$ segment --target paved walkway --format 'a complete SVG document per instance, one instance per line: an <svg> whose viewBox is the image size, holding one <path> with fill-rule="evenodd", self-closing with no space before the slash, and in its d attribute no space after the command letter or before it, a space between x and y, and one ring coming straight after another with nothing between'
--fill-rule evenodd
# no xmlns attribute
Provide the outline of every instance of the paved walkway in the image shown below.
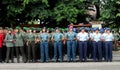
<svg viewBox="0 0 120 70"><path fill-rule="evenodd" d="M56 63L52 62L48 63L0 63L0 70L120 70L120 52L113 52L113 62L80 62L72 63L74 62L66 63L68 62L58 63L60 62Z"/></svg>

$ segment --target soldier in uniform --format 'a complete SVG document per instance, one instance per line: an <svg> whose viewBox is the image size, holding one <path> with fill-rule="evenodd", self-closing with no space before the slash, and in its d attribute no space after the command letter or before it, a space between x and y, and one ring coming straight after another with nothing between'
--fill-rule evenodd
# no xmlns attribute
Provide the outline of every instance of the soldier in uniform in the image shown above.
<svg viewBox="0 0 120 70"><path fill-rule="evenodd" d="M36 28L33 28L33 33L35 37L35 60L36 62L39 57L39 36L37 35L40 35L36 32L38 32ZM39 30L40 30L40 29L39 28Z"/></svg>
<svg viewBox="0 0 120 70"><path fill-rule="evenodd" d="M76 62L76 34L77 33L73 32L73 27L69 27L69 31L66 35L67 45L67 60L68 62L72 61Z"/></svg>
<svg viewBox="0 0 120 70"><path fill-rule="evenodd" d="M102 40L102 55L105 60L105 43L104 39L106 35L107 31L106 33L106 29L105 27L101 36Z"/></svg>
<svg viewBox="0 0 120 70"><path fill-rule="evenodd" d="M29 28L26 27L22 28L26 31L24 32L22 32L24 39L24 46L25 54L28 61L28 39L27 38L29 37L27 37L29 33Z"/></svg>
<svg viewBox="0 0 120 70"><path fill-rule="evenodd" d="M88 44L89 45L88 48L89 49L88 52L88 58L93 58L93 46L92 37L94 33L94 28L91 28L89 34L89 39L90 37Z"/></svg>
<svg viewBox="0 0 120 70"><path fill-rule="evenodd" d="M32 58L32 62L35 62L35 37L32 31L32 29L29 29L29 33L27 35L27 39L28 51L28 62L31 62L31 58ZM32 52L32 57L31 55Z"/></svg>
<svg viewBox="0 0 120 70"><path fill-rule="evenodd" d="M54 42L52 40L52 36L54 32L55 31L51 28L49 28L50 41L49 42L49 51L50 49L49 53L50 57L49 55L50 59L52 59L54 55Z"/></svg>
<svg viewBox="0 0 120 70"><path fill-rule="evenodd" d="M81 32L77 34L77 38L79 42L79 55L80 61L81 63L84 59L85 63L87 60L87 42L89 38L88 33L86 33L84 27L82 27L81 30Z"/></svg>
<svg viewBox="0 0 120 70"><path fill-rule="evenodd" d="M42 32L39 37L40 37L40 48L41 60L42 64L44 61L49 62L49 45L48 47L49 38L50 38L48 33L46 31L46 27L43 27Z"/></svg>
<svg viewBox="0 0 120 70"><path fill-rule="evenodd" d="M17 58L17 62L19 63L20 62L19 57L20 59L20 52L21 52L22 53L23 61L24 62L26 62L26 58L23 47L24 45L23 35L22 34L19 30L21 28L16 28L15 33L16 31L15 36L15 47ZM20 51L19 53L19 49Z"/></svg>
<svg viewBox="0 0 120 70"><path fill-rule="evenodd" d="M12 62L14 62L14 59L13 61L14 57L14 47L13 49L14 45L15 39L14 41L15 38L13 34L12 35L12 31L13 30L9 29L8 33L5 38L5 40L7 48L6 61L8 63L9 63L10 55L11 57Z"/></svg>
<svg viewBox="0 0 120 70"><path fill-rule="evenodd" d="M106 62L110 61L111 63L112 59L112 47L114 39L113 35L110 31L112 30L109 28L106 29L106 34L103 39L105 42L105 60Z"/></svg>
<svg viewBox="0 0 120 70"><path fill-rule="evenodd" d="M91 40L92 38L93 44L93 59L95 63L97 60L96 61L97 57L97 53L98 51L98 62L99 60L101 63L102 59L102 51L101 38L101 34L99 32L99 28L96 28L95 31L94 35L93 33Z"/></svg>
<svg viewBox="0 0 120 70"><path fill-rule="evenodd" d="M62 50L62 46L63 34L61 33L60 32L59 28L57 26L55 30L57 32L53 33L52 38L52 39L54 42L54 60L56 63L57 59L58 58L59 58L61 63L63 61Z"/></svg>

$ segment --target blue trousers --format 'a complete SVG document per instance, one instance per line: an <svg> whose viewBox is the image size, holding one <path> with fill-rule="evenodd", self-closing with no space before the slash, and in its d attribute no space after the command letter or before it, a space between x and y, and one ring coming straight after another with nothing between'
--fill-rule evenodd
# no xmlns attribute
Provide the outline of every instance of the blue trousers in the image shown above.
<svg viewBox="0 0 120 70"><path fill-rule="evenodd" d="M94 40L93 45L93 60L96 61L97 57L99 61L102 61L102 46L100 41L96 42ZM98 57L97 55L98 52Z"/></svg>
<svg viewBox="0 0 120 70"><path fill-rule="evenodd" d="M47 63L49 60L49 51L48 42L41 42L40 47L41 52L40 50L41 54L40 52L41 56L41 62L44 62L46 60Z"/></svg>
<svg viewBox="0 0 120 70"><path fill-rule="evenodd" d="M92 58L93 56L93 44L91 40L89 40L88 43L87 52L87 56L88 58Z"/></svg>
<svg viewBox="0 0 120 70"><path fill-rule="evenodd" d="M76 41L67 41L67 60L68 62L71 61L71 57L73 61L76 61Z"/></svg>
<svg viewBox="0 0 120 70"><path fill-rule="evenodd" d="M105 44L105 61L112 61L112 45L113 45L112 41L106 41Z"/></svg>
<svg viewBox="0 0 120 70"><path fill-rule="evenodd" d="M105 60L105 42L102 42L101 46L102 44L102 56Z"/></svg>
<svg viewBox="0 0 120 70"><path fill-rule="evenodd" d="M79 44L79 55L80 61L83 61L83 58L86 63L87 59L87 41L80 41Z"/></svg>
<svg viewBox="0 0 120 70"><path fill-rule="evenodd" d="M61 63L63 61L62 52L62 42L60 41L56 42L55 40L54 45L54 60L56 63L58 57L59 58Z"/></svg>

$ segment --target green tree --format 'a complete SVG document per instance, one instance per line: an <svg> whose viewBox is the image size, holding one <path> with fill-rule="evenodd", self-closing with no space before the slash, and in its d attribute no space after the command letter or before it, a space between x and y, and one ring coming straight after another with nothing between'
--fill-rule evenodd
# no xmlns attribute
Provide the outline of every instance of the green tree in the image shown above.
<svg viewBox="0 0 120 70"><path fill-rule="evenodd" d="M120 0L103 0L103 2L101 10L101 15L100 20L105 21L106 24L105 25L106 27L117 28L115 27L120 27L120 22L119 24L120 16Z"/></svg>
<svg viewBox="0 0 120 70"><path fill-rule="evenodd" d="M56 23L62 24L63 23L69 23L73 22L74 23L78 23L79 21L84 22L86 22L86 19L85 19L87 15L86 10L91 4L94 4L97 8L97 13L98 11L97 18L97 19L105 22L106 24L103 26L108 26L114 28L118 26L120 26L119 24L120 16L120 0L0 0L0 24L5 25L7 24L8 26L11 25L19 25L19 23L29 23L27 22L35 23L33 22L37 19L41 19L40 20L45 23L48 22L49 24Z"/></svg>

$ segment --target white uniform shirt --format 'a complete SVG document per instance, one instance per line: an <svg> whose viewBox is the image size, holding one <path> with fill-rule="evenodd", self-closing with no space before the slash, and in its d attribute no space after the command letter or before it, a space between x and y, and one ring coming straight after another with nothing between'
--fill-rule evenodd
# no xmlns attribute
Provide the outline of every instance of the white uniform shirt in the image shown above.
<svg viewBox="0 0 120 70"><path fill-rule="evenodd" d="M106 34L107 33L103 33L101 36L101 40L102 38L104 41Z"/></svg>
<svg viewBox="0 0 120 70"><path fill-rule="evenodd" d="M97 42L101 40L102 35L99 33L97 33L99 34L95 33L92 35L92 39Z"/></svg>
<svg viewBox="0 0 120 70"><path fill-rule="evenodd" d="M86 33L81 33L81 32L77 34L77 39L81 41L87 41L89 39L88 34L89 33L84 32Z"/></svg>
<svg viewBox="0 0 120 70"><path fill-rule="evenodd" d="M90 33L89 36L91 39L93 37L94 33Z"/></svg>
<svg viewBox="0 0 120 70"><path fill-rule="evenodd" d="M108 34L106 33L104 37L104 40L107 41L112 41L114 38L112 33Z"/></svg>

